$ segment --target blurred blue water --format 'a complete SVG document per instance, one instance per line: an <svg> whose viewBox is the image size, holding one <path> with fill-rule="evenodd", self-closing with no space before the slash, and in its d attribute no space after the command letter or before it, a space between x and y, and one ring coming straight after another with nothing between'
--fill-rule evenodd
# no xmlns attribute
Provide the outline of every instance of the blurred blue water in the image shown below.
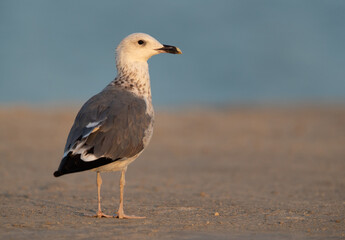
<svg viewBox="0 0 345 240"><path fill-rule="evenodd" d="M0 8L0 103L35 103L76 101L81 103L99 91L116 76L114 50L122 38L133 32L147 32L163 43L178 46L183 51L183 55L158 55L149 60L154 104L159 106L193 104L280 102L292 102L315 101L320 102L345 101L345 1L325 0L296 0L282 1L278 0L208 1L150 1L115 1L111 0L93 1L62 0L58 1L48 0L1 0Z"/></svg>

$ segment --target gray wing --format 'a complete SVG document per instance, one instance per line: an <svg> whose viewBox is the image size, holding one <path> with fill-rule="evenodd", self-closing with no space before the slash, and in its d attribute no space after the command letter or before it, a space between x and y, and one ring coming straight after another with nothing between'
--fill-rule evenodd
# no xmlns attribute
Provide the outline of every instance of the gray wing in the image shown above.
<svg viewBox="0 0 345 240"><path fill-rule="evenodd" d="M60 175L67 173L81 171L101 166L120 159L130 158L141 152L144 148L144 140L148 129L152 127L153 121L152 117L146 113L146 102L142 99L129 92L119 89L111 89L107 88L87 101L80 110L71 129L66 143L64 156L62 160L58 171ZM64 170L67 166L68 170Z"/></svg>

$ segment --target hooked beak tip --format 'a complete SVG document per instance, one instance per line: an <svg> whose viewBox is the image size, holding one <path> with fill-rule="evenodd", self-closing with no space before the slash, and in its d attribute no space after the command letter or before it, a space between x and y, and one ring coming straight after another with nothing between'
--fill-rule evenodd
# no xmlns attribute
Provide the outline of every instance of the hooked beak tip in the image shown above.
<svg viewBox="0 0 345 240"><path fill-rule="evenodd" d="M177 50L176 54L182 54L182 52L177 46L176 48L176 52Z"/></svg>

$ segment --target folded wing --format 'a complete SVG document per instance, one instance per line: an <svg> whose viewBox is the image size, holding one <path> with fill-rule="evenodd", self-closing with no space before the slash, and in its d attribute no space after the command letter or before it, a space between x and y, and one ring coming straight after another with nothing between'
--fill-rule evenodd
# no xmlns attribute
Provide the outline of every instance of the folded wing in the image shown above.
<svg viewBox="0 0 345 240"><path fill-rule="evenodd" d="M63 157L58 170L53 175L60 176L64 174L92 169L115 161L122 160L135 156L144 149L145 139L148 133L147 129L152 128L153 121L152 117L146 113L146 101L129 92L119 89L107 88L93 97L83 105L77 116L69 134L66 144Z"/></svg>

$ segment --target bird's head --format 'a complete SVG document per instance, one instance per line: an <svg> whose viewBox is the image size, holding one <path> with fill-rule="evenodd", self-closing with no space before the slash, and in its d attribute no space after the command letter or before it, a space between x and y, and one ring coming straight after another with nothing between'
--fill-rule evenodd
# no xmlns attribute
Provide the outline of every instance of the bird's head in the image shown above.
<svg viewBox="0 0 345 240"><path fill-rule="evenodd" d="M175 46L165 45L162 44L154 38L147 34L143 33L133 33L122 40L118 46L116 50L117 58L118 61L133 62L146 62L151 57L160 53L182 54L181 50Z"/></svg>

